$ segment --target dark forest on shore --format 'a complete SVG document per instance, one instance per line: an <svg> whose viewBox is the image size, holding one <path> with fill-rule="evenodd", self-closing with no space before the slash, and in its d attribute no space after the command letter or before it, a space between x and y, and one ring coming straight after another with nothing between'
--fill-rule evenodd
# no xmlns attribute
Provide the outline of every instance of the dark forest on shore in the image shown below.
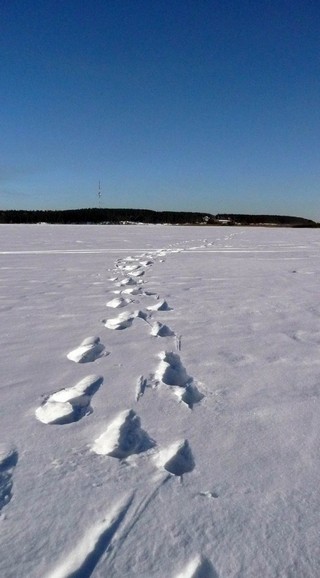
<svg viewBox="0 0 320 578"><path fill-rule="evenodd" d="M213 215L208 213L192 212L157 211L142 209L104 208L84 208L71 210L0 210L0 224L35 224L39 223L58 224L128 224L133 223L154 224L189 225L202 225L211 226L218 225L235 226L239 225L258 226L320 227L320 225L313 220L292 216L235 214L221 214Z"/></svg>

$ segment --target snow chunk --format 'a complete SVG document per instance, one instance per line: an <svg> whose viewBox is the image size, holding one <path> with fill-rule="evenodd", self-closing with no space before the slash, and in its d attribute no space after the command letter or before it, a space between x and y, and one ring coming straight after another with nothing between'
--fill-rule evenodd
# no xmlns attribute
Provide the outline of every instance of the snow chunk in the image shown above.
<svg viewBox="0 0 320 578"><path fill-rule="evenodd" d="M72 351L67 354L67 358L77 363L83 363L92 362L99 358L106 347L100 342L100 338L95 336L90 336L82 341L79 347ZM106 351L105 355L109 354Z"/></svg>
<svg viewBox="0 0 320 578"><path fill-rule="evenodd" d="M161 361L155 374L155 378L170 386L178 386L183 387L189 382L193 380L188 374L180 359L179 355L173 352L161 352L160 357Z"/></svg>
<svg viewBox="0 0 320 578"><path fill-rule="evenodd" d="M91 398L99 388L103 381L101 376L92 375L84 378L74 386L60 390L50 395L40 407L36 409L35 414L38 420L45 424L61 424L71 423L79 420L85 415L92 412L90 405Z"/></svg>
<svg viewBox="0 0 320 578"><path fill-rule="evenodd" d="M128 304L132 302L130 299L126 299L121 297L119 298L115 298L110 301L106 303L106 306L112 308L120 308L124 307Z"/></svg>
<svg viewBox="0 0 320 578"><path fill-rule="evenodd" d="M160 451L159 454L155 456L155 461L157 466L163 468L169 472L177 476L181 476L186 473L190 472L195 468L195 463L190 446L189 445L188 440L180 440L172 444L167 448Z"/></svg>
<svg viewBox="0 0 320 578"><path fill-rule="evenodd" d="M163 298L162 300L160 300L154 305L148 307L146 308L150 311L168 311L173 310Z"/></svg>
<svg viewBox="0 0 320 578"><path fill-rule="evenodd" d="M135 318L140 318L146 321L147 317L146 313L140 310L137 310L133 312L124 312L118 315L118 317L109 319L107 320L103 320L104 325L108 328L114 330L122 330L127 328L131 326Z"/></svg>
<svg viewBox="0 0 320 578"><path fill-rule="evenodd" d="M119 284L119 286L129 286L136 285L136 281L130 277L125 277Z"/></svg>
<svg viewBox="0 0 320 578"><path fill-rule="evenodd" d="M141 287L133 287L131 288L123 289L121 293L123 294L138 295L142 294L142 291Z"/></svg>
<svg viewBox="0 0 320 578"><path fill-rule="evenodd" d="M141 427L141 421L137 414L131 409L120 413L112 423L108 426L107 430L96 439L91 449L97 454L106 455L120 459L126 458L130 455L140 453L154 447L155 443Z"/></svg>
<svg viewBox="0 0 320 578"><path fill-rule="evenodd" d="M174 333L168 326L157 321L155 321L152 325L152 327L150 333L152 336L167 337L175 335Z"/></svg>

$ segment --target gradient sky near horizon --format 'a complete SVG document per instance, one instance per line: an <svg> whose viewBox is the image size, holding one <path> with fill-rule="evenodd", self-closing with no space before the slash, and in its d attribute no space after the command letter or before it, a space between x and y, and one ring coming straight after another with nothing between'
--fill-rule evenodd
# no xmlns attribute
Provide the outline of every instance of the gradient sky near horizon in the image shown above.
<svg viewBox="0 0 320 578"><path fill-rule="evenodd" d="M320 3L316 0L218 0L3 0L0 7L1 85L1 106L0 209L60 209L98 206L98 181L101 180L101 206L171 210L298 215L320 221Z"/></svg>

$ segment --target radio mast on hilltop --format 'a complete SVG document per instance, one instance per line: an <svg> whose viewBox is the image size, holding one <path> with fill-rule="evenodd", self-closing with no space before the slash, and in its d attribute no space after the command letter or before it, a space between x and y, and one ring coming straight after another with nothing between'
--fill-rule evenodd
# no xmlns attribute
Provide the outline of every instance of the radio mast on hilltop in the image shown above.
<svg viewBox="0 0 320 578"><path fill-rule="evenodd" d="M101 208L101 195L102 197L101 190L101 184L99 179L98 192L98 207Z"/></svg>

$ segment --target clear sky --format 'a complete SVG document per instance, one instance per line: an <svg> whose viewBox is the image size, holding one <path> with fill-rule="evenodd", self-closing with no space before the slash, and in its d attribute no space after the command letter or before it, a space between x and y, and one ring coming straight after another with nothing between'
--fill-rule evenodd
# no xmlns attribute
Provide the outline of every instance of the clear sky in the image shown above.
<svg viewBox="0 0 320 578"><path fill-rule="evenodd" d="M320 220L320 2L316 0L2 0L0 10L1 85L0 98L0 208L76 208L98 206L98 181L102 192L101 206L211 212L263 213L297 215Z"/></svg>

